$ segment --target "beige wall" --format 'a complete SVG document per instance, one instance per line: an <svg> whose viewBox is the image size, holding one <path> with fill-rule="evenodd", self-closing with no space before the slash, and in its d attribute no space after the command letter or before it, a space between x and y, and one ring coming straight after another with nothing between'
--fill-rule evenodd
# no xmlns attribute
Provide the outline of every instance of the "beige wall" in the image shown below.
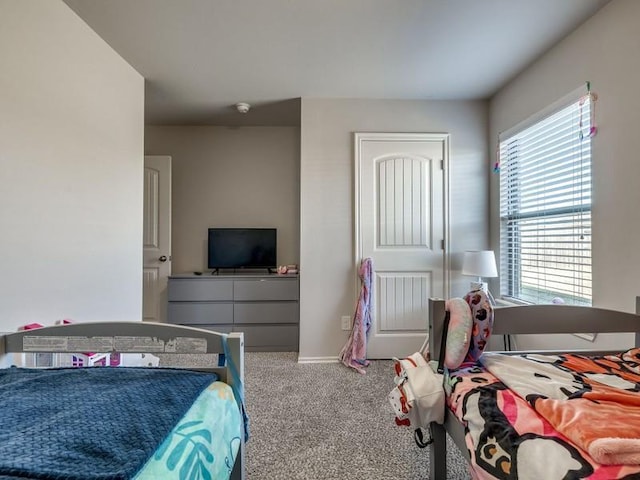
<svg viewBox="0 0 640 480"><path fill-rule="evenodd" d="M299 129L295 127L279 127L147 126L144 151L148 154L172 155L172 239L173 273L180 273L206 270L207 264L207 227L275 227L278 231L278 244L277 259L280 264L299 263Z"/></svg>
<svg viewBox="0 0 640 480"><path fill-rule="evenodd" d="M592 89L599 97L595 107L596 120L599 130L592 144L593 174L593 304L600 307L635 311L635 296L640 294L640 189L637 184L640 177L640 136L637 132L640 121L640 96L636 93L640 80L640 31L637 26L640 15L640 3L636 0L613 0L593 17L552 49L499 92L491 101L490 120L492 151L495 151L498 134L540 110L587 81L591 81ZM567 339L579 349L593 345L572 336L556 340L519 338L519 347L566 347ZM491 185L491 221L492 243L497 250L499 234L498 183L495 178ZM604 347L616 347L623 343L632 341L630 336L613 335L599 337L595 342Z"/></svg>
<svg viewBox="0 0 640 480"><path fill-rule="evenodd" d="M47 324L66 317L79 321L100 320L141 320L142 298L142 207L144 95L144 79L77 17L62 1L28 2L21 0L3 0L0 4L0 173L0 254L3 273L0 277L0 330L10 331L25 323L36 322Z"/></svg>
<svg viewBox="0 0 640 480"><path fill-rule="evenodd" d="M301 300L300 355L301 359L336 358L349 334L341 330L340 316L353 314L357 292L354 250L354 167L353 132L433 132L450 134L451 216L450 220L453 279L451 293L459 296L468 290L469 278L459 276L462 252L467 249L487 248L488 244L487 212L488 208L488 159L487 128L488 104L480 101L431 101L312 99L302 99L301 143Z"/></svg>

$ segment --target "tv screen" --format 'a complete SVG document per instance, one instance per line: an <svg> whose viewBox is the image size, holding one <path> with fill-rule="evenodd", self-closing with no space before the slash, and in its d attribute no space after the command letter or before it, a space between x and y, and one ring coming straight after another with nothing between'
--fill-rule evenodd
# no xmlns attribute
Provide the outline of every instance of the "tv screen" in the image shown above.
<svg viewBox="0 0 640 480"><path fill-rule="evenodd" d="M276 243L277 237L275 228L208 228L208 268L212 269L231 268L268 268L277 266L276 257Z"/></svg>

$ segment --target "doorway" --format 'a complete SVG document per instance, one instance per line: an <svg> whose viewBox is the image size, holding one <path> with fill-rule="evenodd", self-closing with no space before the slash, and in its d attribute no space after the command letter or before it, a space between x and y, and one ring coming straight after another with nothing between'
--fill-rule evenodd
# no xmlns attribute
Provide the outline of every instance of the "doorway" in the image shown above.
<svg viewBox="0 0 640 480"><path fill-rule="evenodd" d="M171 156L145 156L144 165L144 216L143 239L143 321L166 323L167 293L168 278L171 273Z"/></svg>

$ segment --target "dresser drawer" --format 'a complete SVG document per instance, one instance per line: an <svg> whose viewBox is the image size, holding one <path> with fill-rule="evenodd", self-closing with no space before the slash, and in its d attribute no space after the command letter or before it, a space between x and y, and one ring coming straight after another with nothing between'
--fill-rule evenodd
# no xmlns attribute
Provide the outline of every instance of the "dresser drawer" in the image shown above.
<svg viewBox="0 0 640 480"><path fill-rule="evenodd" d="M249 348L253 347L274 348L279 350L286 349L293 351L298 349L298 325L261 326L233 325L233 332L244 332L245 342L245 346Z"/></svg>
<svg viewBox="0 0 640 480"><path fill-rule="evenodd" d="M168 289L168 301L232 301L233 297L233 281L229 279L220 280L214 279L199 278L197 279L173 279L169 282Z"/></svg>
<svg viewBox="0 0 640 480"><path fill-rule="evenodd" d="M298 285L297 278L274 278L272 279L264 279L236 280L234 284L234 293L233 297L234 301L271 300L269 301L298 300Z"/></svg>
<svg viewBox="0 0 640 480"><path fill-rule="evenodd" d="M298 323L299 310L298 303L294 302L288 303L279 303L257 302L253 303L234 303L234 324L244 324L248 323L255 324Z"/></svg>
<svg viewBox="0 0 640 480"><path fill-rule="evenodd" d="M168 302L168 322L176 324L196 325L209 324L233 324L233 303L187 302Z"/></svg>
<svg viewBox="0 0 640 480"><path fill-rule="evenodd" d="M232 333L232 325L222 325L208 324L204 325L198 324L192 324L190 325L184 325L186 326L196 328L203 329L219 333Z"/></svg>

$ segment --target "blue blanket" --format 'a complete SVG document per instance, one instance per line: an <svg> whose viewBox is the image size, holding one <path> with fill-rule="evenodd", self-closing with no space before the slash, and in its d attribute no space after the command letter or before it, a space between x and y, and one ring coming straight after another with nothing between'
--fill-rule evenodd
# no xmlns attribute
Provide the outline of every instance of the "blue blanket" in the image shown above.
<svg viewBox="0 0 640 480"><path fill-rule="evenodd" d="M0 477L66 480L93 480L130 479L145 463L203 390L218 378L215 374L168 369L122 368L96 368L35 370L12 368L0 370Z"/></svg>

